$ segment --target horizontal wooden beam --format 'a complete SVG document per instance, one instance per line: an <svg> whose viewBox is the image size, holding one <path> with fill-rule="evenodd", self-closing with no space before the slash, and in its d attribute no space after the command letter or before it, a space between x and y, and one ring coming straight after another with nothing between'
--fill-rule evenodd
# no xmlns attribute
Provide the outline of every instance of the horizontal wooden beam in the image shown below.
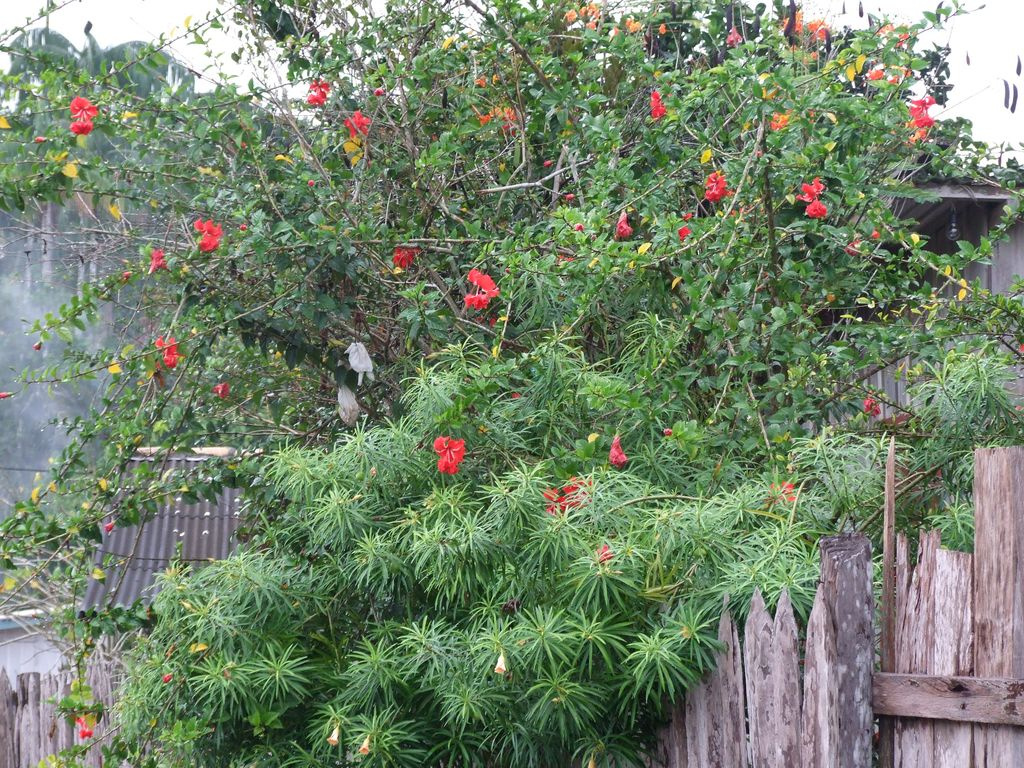
<svg viewBox="0 0 1024 768"><path fill-rule="evenodd" d="M1020 679L874 673L872 680L872 705L875 715L883 715L956 721L1024 726L1024 680Z"/></svg>

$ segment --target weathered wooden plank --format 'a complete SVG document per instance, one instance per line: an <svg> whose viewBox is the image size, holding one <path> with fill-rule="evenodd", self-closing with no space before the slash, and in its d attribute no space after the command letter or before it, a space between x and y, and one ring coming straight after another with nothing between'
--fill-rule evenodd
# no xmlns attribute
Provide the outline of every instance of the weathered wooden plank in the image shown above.
<svg viewBox="0 0 1024 768"><path fill-rule="evenodd" d="M772 620L767 612L759 589L753 597L745 626L743 651L748 721L752 765L756 768L766 768L771 765L772 752L770 743L775 717L770 671Z"/></svg>
<svg viewBox="0 0 1024 768"><path fill-rule="evenodd" d="M934 576L936 556L940 541L937 532L922 532L920 536L917 567L913 570L906 609L908 613L904 626L908 636L902 645L905 655L897 659L897 670L903 673L930 674L932 659L932 640L934 636ZM933 768L934 746L934 723L925 719L903 719L897 725L895 732L895 768Z"/></svg>
<svg viewBox="0 0 1024 768"><path fill-rule="evenodd" d="M742 656L736 627L726 606L719 623L718 638L724 647L718 656L718 669L720 673L722 752L722 765L746 768L747 764L746 712L742 664Z"/></svg>
<svg viewBox="0 0 1024 768"><path fill-rule="evenodd" d="M0 666L0 768L16 768L15 719L14 696L6 670Z"/></svg>
<svg viewBox="0 0 1024 768"><path fill-rule="evenodd" d="M874 673L873 678L873 707L876 713L900 717L916 717L968 723L985 723L1018 726L1024 726L1024 680L1013 678L983 678L966 676L920 675L893 673Z"/></svg>
<svg viewBox="0 0 1024 768"><path fill-rule="evenodd" d="M974 501L976 526L973 564L974 628L974 674L983 677L1024 678L1024 580L1024 447L976 449L975 458ZM974 764L981 766L1024 766L1024 730L1002 725L979 725L974 728Z"/></svg>
<svg viewBox="0 0 1024 768"><path fill-rule="evenodd" d="M687 753L685 717L685 703L680 703L673 708L670 721L663 728L660 734L657 751L647 763L650 768L689 768Z"/></svg>
<svg viewBox="0 0 1024 768"><path fill-rule="evenodd" d="M967 553L938 549L935 555L934 633L932 643L931 674L960 676L971 675L973 670L972 591L972 556ZM970 764L974 728L970 725L936 721L934 725L934 768L961 768Z"/></svg>
<svg viewBox="0 0 1024 768"><path fill-rule="evenodd" d="M789 594L784 589L779 600L774 621L770 661L770 673L772 685L773 707L775 714L772 764L781 768L793 768L799 765L800 753L800 726L801 700L798 633Z"/></svg>
<svg viewBox="0 0 1024 768"><path fill-rule="evenodd" d="M881 597L881 608L880 669L884 672L894 672L896 660L896 591L897 587L895 521L895 436L890 439L885 472L883 530L883 583ZM894 764L894 720L882 717L879 722L879 764L888 768Z"/></svg>
<svg viewBox="0 0 1024 768"><path fill-rule="evenodd" d="M685 702L685 724L687 751L687 761L689 768L708 768L711 764L709 760L708 731L710 688L708 681L704 680L688 692Z"/></svg>
<svg viewBox="0 0 1024 768"><path fill-rule="evenodd" d="M836 634L837 657L842 661L838 664L836 681L838 714L837 749L843 760L843 768L870 768L872 759L873 714L871 708L871 679L874 661L873 598L871 551L870 541L860 533L824 538L821 543L821 583L818 591L824 591L824 597Z"/></svg>
<svg viewBox="0 0 1024 768"><path fill-rule="evenodd" d="M793 765L805 768L832 768L840 764L836 739L838 732L837 677L838 662L837 658L835 633L823 595L820 589L816 595L807 626L804 671L804 683L801 731L801 760Z"/></svg>

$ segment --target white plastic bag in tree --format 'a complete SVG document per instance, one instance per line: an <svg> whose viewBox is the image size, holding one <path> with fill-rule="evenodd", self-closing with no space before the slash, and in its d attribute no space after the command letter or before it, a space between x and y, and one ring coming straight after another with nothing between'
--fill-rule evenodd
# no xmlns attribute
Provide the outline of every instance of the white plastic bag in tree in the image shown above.
<svg viewBox="0 0 1024 768"><path fill-rule="evenodd" d="M363 376L365 373L369 381L374 381L373 368L373 364L369 354L364 344L360 342L354 342L347 348L346 352L349 358L350 368L358 374L357 386L362 386Z"/></svg>
<svg viewBox="0 0 1024 768"><path fill-rule="evenodd" d="M348 426L354 426L359 416L360 408L353 391L343 384L338 389L338 409L341 420Z"/></svg>

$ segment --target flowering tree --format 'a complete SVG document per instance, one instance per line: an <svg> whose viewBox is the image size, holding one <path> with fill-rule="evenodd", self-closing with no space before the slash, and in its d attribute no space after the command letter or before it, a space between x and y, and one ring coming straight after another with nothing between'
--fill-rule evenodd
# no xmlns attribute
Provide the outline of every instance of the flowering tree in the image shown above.
<svg viewBox="0 0 1024 768"><path fill-rule="evenodd" d="M21 565L10 594L37 576L39 556L67 563L60 577L82 582L90 548L104 527L139 522L181 480L124 471L137 445L262 447L188 480L185 495L206 495L231 482L249 491L247 546L223 563L169 573L131 662L117 717L120 754L156 765L475 765L636 764L672 701L712 663L714 623L726 594L741 605L754 589L790 589L799 612L809 609L819 533L877 524L883 432L913 446L901 491L901 524L910 528L929 516L970 544L964 514L970 451L980 442L1020 439L1020 420L1004 384L1022 322L1018 306L962 279L967 263L991 255L990 239L939 254L890 208L893 198L926 199L917 182L935 176L980 176L987 160L963 123L934 124L932 96L918 91L935 66L916 51L917 35L949 17L942 8L914 27L834 31L791 8L756 12L706 1L625 15L606 7L467 3L456 10L399 3L381 17L367 7L266 1L191 27L189 36L231 22L256 69L287 69L286 87L222 85L184 102L166 93L142 99L103 76L88 78L60 69L12 84L28 94L5 119L5 150L19 159L0 168L0 205L15 209L32 199L91 199L105 233L138 247L60 312L35 326L39 340L71 332L108 301L133 308L114 347L70 350L65 364L27 378L102 377L107 392L54 474L4 525L6 564ZM911 402L887 403L867 382L910 354ZM72 625L84 654L100 632L139 625L135 614L113 611ZM139 150L116 162L89 150L96 135L114 136ZM36 138L30 116L70 106L70 122ZM96 715L86 694L67 704L70 716Z"/></svg>

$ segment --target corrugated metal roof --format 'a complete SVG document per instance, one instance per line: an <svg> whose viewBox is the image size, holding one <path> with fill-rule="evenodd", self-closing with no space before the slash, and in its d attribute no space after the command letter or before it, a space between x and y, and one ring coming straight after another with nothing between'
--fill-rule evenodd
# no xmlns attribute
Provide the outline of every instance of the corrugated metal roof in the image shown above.
<svg viewBox="0 0 1024 768"><path fill-rule="evenodd" d="M180 496L161 506L153 518L137 526L116 527L104 535L94 559L95 565L103 569L106 577L102 580L90 579L81 606L82 611L115 605L128 606L141 599L148 604L154 598L156 576L176 560L198 564L224 558L233 551L237 543L236 532L240 524L240 490L226 489L220 493L215 502L183 503ZM185 474L195 471L208 455L179 455L167 456L141 455L132 460L132 467L150 463L161 474L170 471Z"/></svg>

